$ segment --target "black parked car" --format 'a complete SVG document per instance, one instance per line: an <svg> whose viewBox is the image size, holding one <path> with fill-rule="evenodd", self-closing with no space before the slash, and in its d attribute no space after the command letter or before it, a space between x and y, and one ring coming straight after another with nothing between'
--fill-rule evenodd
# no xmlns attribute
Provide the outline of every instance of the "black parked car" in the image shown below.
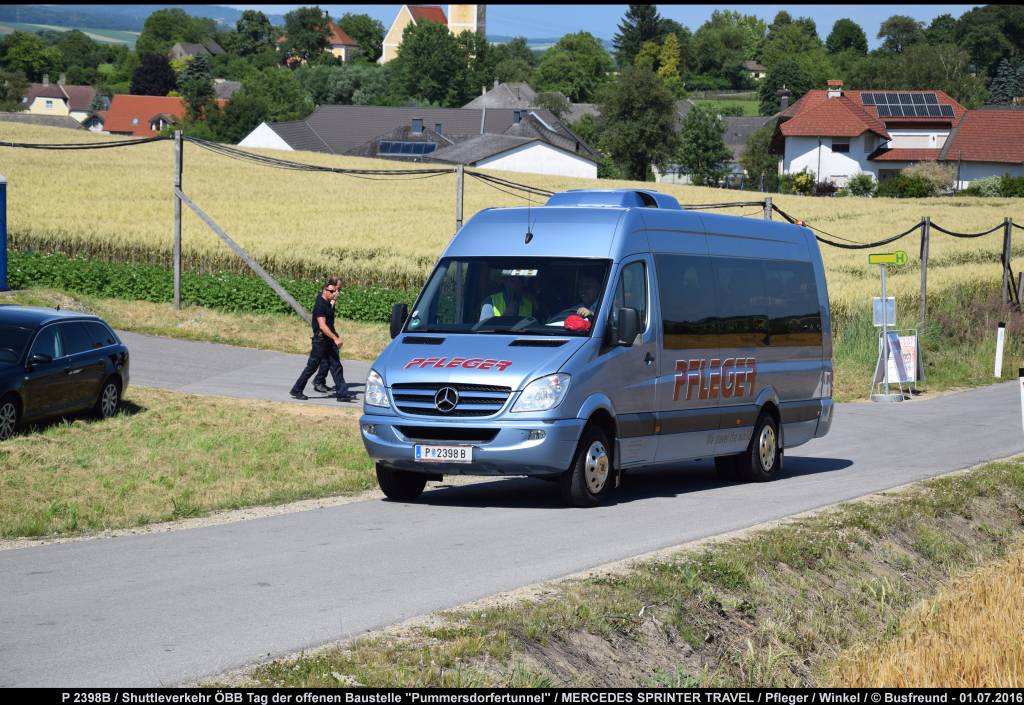
<svg viewBox="0 0 1024 705"><path fill-rule="evenodd" d="M91 408L99 418L108 418L116 412L129 379L129 351L108 325L99 317L78 312L0 304L0 440L10 437L21 422Z"/></svg>

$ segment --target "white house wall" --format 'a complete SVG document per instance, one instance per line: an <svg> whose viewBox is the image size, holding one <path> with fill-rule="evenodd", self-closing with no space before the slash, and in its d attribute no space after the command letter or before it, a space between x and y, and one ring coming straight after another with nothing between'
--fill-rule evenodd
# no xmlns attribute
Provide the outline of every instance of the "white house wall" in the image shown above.
<svg viewBox="0 0 1024 705"><path fill-rule="evenodd" d="M949 129L939 130L905 129L901 130L889 129L889 133L892 139L887 146L891 148L924 148L935 149L940 148L944 145L949 133Z"/></svg>
<svg viewBox="0 0 1024 705"><path fill-rule="evenodd" d="M869 172L877 178L877 166L866 158L874 149L874 145L869 143L871 149L867 149L865 140L866 134L849 139L849 153L837 153L832 151L833 140L843 141L839 138L825 137L820 138L820 154L818 137L787 137L785 141L785 152L783 162L784 173L797 173L805 168L814 174L818 174L820 165L820 180L830 179L840 185L845 184L848 178L860 172Z"/></svg>
<svg viewBox="0 0 1024 705"><path fill-rule="evenodd" d="M959 173L958 188L966 188L973 181L988 177L1006 174L1017 177L1024 176L1024 165L1019 165L1000 163L971 162L959 164ZM956 167L957 163L951 160L950 164Z"/></svg>
<svg viewBox="0 0 1024 705"><path fill-rule="evenodd" d="M267 148L288 151L294 151L290 145L286 142L264 122L257 127L237 145L241 147L246 147Z"/></svg>
<svg viewBox="0 0 1024 705"><path fill-rule="evenodd" d="M595 163L577 156L541 143L531 143L507 151L477 162L477 166L487 168L519 172L590 178L597 178L597 167Z"/></svg>

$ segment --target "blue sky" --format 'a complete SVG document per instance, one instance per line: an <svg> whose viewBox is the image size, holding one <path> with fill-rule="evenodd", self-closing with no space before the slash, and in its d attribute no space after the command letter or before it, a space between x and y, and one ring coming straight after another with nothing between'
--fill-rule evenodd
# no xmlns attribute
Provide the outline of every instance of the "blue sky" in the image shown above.
<svg viewBox="0 0 1024 705"><path fill-rule="evenodd" d="M856 21L864 28L871 49L880 44L876 37L880 23L893 14L906 14L928 23L936 16L947 13L957 17L977 5L929 5L908 3L879 5L834 5L812 4L768 5L658 5L659 13L696 30L717 9L730 9L759 16L769 22L777 12L784 9L794 16L809 16L815 20L820 36L824 39L837 19L847 17ZM570 32L585 31L609 40L613 37L627 5L546 5L488 4L487 9L487 30L490 35L521 35L531 38L557 37ZM347 12L368 14L389 26L400 5L343 5L319 4L335 18ZM260 9L265 12L282 14L301 5L229 5L239 9Z"/></svg>

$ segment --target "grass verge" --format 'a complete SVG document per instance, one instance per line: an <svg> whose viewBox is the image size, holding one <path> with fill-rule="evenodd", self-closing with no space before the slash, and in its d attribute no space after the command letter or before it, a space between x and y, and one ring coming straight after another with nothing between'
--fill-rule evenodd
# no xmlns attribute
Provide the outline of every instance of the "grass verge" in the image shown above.
<svg viewBox="0 0 1024 705"><path fill-rule="evenodd" d="M898 491L851 503L750 534L745 538L682 551L656 560L638 561L622 572L563 581L550 586L541 597L498 606L454 610L405 628L366 636L310 654L260 665L241 678L261 686L333 686L356 683L372 686L772 686L846 685L828 672L840 652L862 644L873 650L900 634L901 620L915 603L936 593L947 581L1006 555L1024 531L1024 462L1016 459L929 481ZM943 684L957 684L956 670L950 670Z"/></svg>
<svg viewBox="0 0 1024 705"><path fill-rule="evenodd" d="M0 297L0 304L7 303L87 311L99 315L115 328L134 332L200 341L211 342L300 354L309 354L310 326L293 314L234 313L196 306L185 306L179 311L171 304L97 297L67 293L53 289L30 288L16 291ZM336 317L336 327L343 340L343 355L344 359L374 360L390 340L387 324L356 322Z"/></svg>
<svg viewBox="0 0 1024 705"><path fill-rule="evenodd" d="M0 537L65 535L142 525L162 521L198 516L216 510L284 503L300 499L357 493L375 487L375 476L358 434L358 410L319 408L203 397L129 386L122 412L103 422L77 416L52 422L0 443ZM321 432L310 432L314 421Z"/></svg>

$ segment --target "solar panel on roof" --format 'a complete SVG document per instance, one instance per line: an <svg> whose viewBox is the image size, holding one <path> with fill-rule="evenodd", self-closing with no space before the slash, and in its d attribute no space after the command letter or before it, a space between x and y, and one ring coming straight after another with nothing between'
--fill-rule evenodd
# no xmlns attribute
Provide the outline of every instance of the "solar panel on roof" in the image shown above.
<svg viewBox="0 0 1024 705"><path fill-rule="evenodd" d="M874 99L874 95L870 93L865 93L861 95L862 99L862 104L867 105L874 105L875 103Z"/></svg>
<svg viewBox="0 0 1024 705"><path fill-rule="evenodd" d="M937 105L930 105L924 106L927 108L927 112L929 116L940 117L941 115L940 107L936 104Z"/></svg>
<svg viewBox="0 0 1024 705"><path fill-rule="evenodd" d="M925 102L923 94L916 93L912 95L912 100L915 105L923 105Z"/></svg>
<svg viewBox="0 0 1024 705"><path fill-rule="evenodd" d="M893 117L901 117L905 114L902 105L889 105Z"/></svg>
<svg viewBox="0 0 1024 705"><path fill-rule="evenodd" d="M912 104L913 102L911 94L907 93L899 93L899 102L902 104Z"/></svg>
<svg viewBox="0 0 1024 705"><path fill-rule="evenodd" d="M948 105L941 105L939 106L942 116L949 117L954 117L954 112L952 106Z"/></svg>
<svg viewBox="0 0 1024 705"><path fill-rule="evenodd" d="M891 117L890 107L887 105L878 105L877 107L878 115L881 117Z"/></svg>
<svg viewBox="0 0 1024 705"><path fill-rule="evenodd" d="M924 94L923 93L926 104L933 105L937 105L937 96L933 93L928 93Z"/></svg>

